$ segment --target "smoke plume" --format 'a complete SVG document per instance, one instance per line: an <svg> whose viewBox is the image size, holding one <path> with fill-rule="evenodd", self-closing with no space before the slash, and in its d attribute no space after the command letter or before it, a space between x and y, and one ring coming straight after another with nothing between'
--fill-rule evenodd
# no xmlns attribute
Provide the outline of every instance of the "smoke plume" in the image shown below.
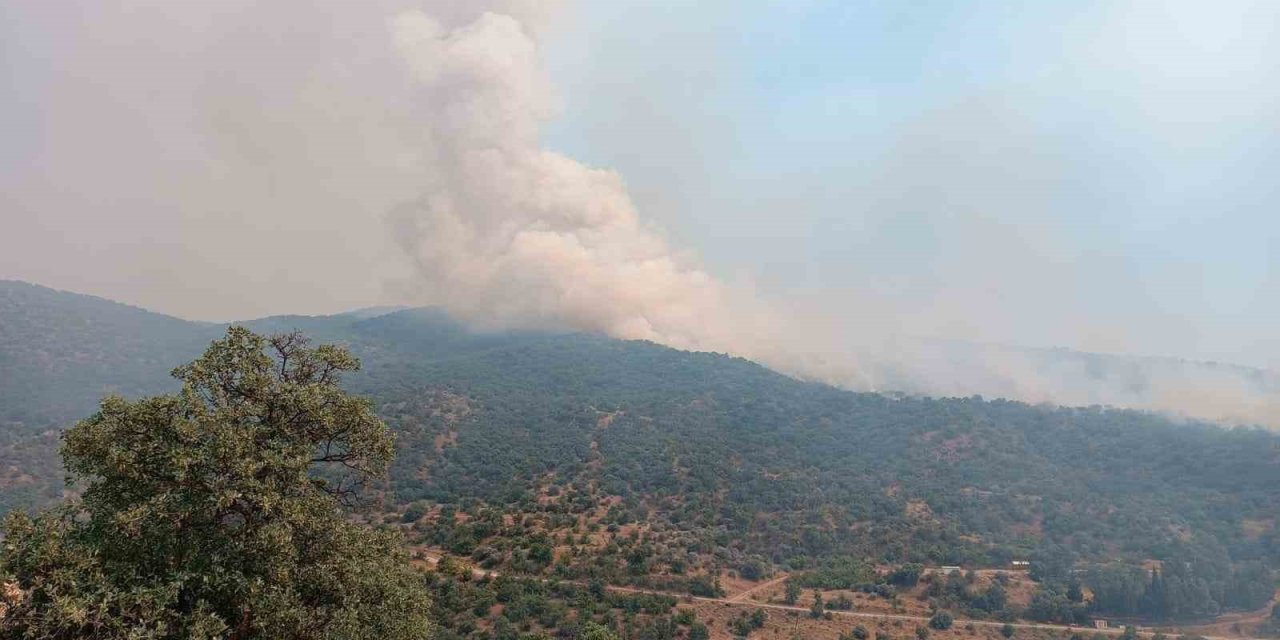
<svg viewBox="0 0 1280 640"><path fill-rule="evenodd" d="M541 146L541 129L555 114L555 94L542 67L536 31L512 15L490 12L453 24L418 10L392 20L394 42L418 85L414 102L422 128L426 188L418 199L393 210L395 235L417 269L410 288L420 303L438 306L483 328L570 327L627 339L643 339L683 349L727 352L751 358L787 373L852 388L940 395L975 394L1078 405L1100 404L1163 410L1192 417L1275 424L1280 418L1280 379L1263 371L1177 361L1024 349L946 341L910 339L857 320L843 325L822 312L801 313L792 305L766 302L748 288L728 285L700 267L696 259L674 249L661 232L645 222L616 172L591 167Z"/></svg>
<svg viewBox="0 0 1280 640"><path fill-rule="evenodd" d="M423 12L408 12L393 20L394 41L420 84L419 104L428 172L426 190L418 200L398 208L393 214L396 236L417 267L416 292L421 302L442 307L457 316L488 327L569 326L626 339L644 339L686 349L750 352L741 341L744 326L760 321L762 310L701 269L692 258L676 253L659 231L645 224L627 193L622 178L612 171L594 168L540 147L542 125L554 114L553 92L540 65L537 41L521 22L508 15L485 13L472 22L451 28Z"/></svg>
<svg viewBox="0 0 1280 640"><path fill-rule="evenodd" d="M1253 263L1202 277L1195 256L1140 264L1154 280L1136 277L1121 227L1150 232L1129 210L1163 217L1174 205L1241 214L1191 230L1253 257L1263 251L1239 241L1277 236L1255 212L1275 202L1275 67L1273 20L1186 1L1079 13L1071 25L1004 15L955 22L940 72L875 84L863 76L898 72L889 57L908 49L891 19L892 47L859 59L767 19L764 29L786 52L813 54L805 71L849 84L849 94L795 92L767 68L763 90L787 103L781 119L732 120L735 106L772 108L761 94L720 93L734 75L760 72L749 18L798 16L831 3L686 3L674 13L625 2L578 3L568 12L556 0L372 0L323 4L298 0L208 2L61 0L0 6L0 162L0 276L101 295L188 318L227 320L282 313L332 313L377 304L432 304L483 328L567 328L743 356L792 375L860 390L1006 398L1076 405L1109 404L1204 418L1280 426L1280 378L1265 370L1173 360L1016 348L1003 344L1068 345L1113 352L1242 354L1257 366L1276 361L1273 292L1280 286L1280 245ZM953 64L994 60L1033 65L1009 70L974 92L951 85ZM575 155L626 168L625 176L548 149L552 124L593 141ZM975 28L986 29L994 49L964 52ZM1093 99L1116 98L1076 110L1070 88L1083 86ZM1205 151L1234 148L1250 141L1251 163ZM1190 50L1177 38L1206 24L1212 33ZM577 80L567 58L592 60L590 81ZM543 54L571 99L562 106L542 61ZM856 3L893 14L901 3ZM1154 28L1151 13L1182 20ZM895 96L867 96L888 86L903 90ZM1171 158L1178 172L1156 171ZM702 247L705 262L682 247Z"/></svg>

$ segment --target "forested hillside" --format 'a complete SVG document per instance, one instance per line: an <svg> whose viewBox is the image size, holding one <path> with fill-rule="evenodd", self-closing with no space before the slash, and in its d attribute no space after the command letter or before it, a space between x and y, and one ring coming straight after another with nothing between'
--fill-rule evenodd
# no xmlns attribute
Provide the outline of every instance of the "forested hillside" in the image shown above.
<svg viewBox="0 0 1280 640"><path fill-rule="evenodd" d="M173 388L166 371L205 346L208 341L219 334L219 329L84 295L62 292L20 282L2 281L0 285L0 375L0 424L5 425L5 435L59 425L84 417L96 407L101 396L110 393L137 396Z"/></svg>
<svg viewBox="0 0 1280 640"><path fill-rule="evenodd" d="M992 567L1032 558L1045 585L1044 619L1071 617L1069 588L1087 576L1098 595L1097 612L1194 618L1224 609L1261 607L1274 590L1270 572L1280 558L1276 521L1280 503L1280 436L1268 431L1175 421L1144 413L1097 408L1055 408L976 398L936 399L848 392L779 375L746 360L580 334L472 332L428 309L388 313L272 318L245 323L256 331L301 330L317 341L342 341L363 361L363 371L346 379L350 390L370 396L398 436L398 456L377 508L413 525L422 543L507 569L664 586L692 592L715 590L703 577L716 566L759 575L779 566L853 584L867 579L869 565L916 563ZM0 414L3 418L4 505L22 506L54 498L61 490L51 431L91 412L97 398L108 391L134 396L171 388L168 369L192 358L225 327L179 320L93 298L16 283L1 283L0 296ZM559 539L586 516L617 530L640 526L646 537L603 547L591 561L562 560ZM1199 592L1173 604L1140 565L1163 562L1170 581ZM508 522L513 514L536 522L516 535Z"/></svg>

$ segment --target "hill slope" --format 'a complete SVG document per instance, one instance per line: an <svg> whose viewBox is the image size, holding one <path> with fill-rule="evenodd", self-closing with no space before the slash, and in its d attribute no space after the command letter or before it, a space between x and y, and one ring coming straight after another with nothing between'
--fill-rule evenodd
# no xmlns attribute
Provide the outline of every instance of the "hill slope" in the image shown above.
<svg viewBox="0 0 1280 640"><path fill-rule="evenodd" d="M103 394L114 393L135 396L167 390L166 371L186 359L219 331L211 325L194 323L95 297L59 291L19 282L0 281L0 410L0 424L11 430L38 429L75 420L92 411Z"/></svg>
<svg viewBox="0 0 1280 640"><path fill-rule="evenodd" d="M604 522L670 532L715 562L799 564L846 556L877 561L996 565L1021 557L1099 560L1195 559L1227 585L1233 564L1280 559L1275 519L1280 507L1280 436L1257 429L1226 429L1130 411L1044 407L977 399L898 398L849 392L786 378L745 360L581 334L474 333L429 310L402 310L389 313L271 318L245 323L258 331L301 329L318 340L347 343L364 362L364 371L346 381L353 390L372 396L399 436L400 453L388 484L389 507L419 501L567 518L598 506L608 509ZM168 389L167 370L192 357L224 327L178 320L94 298L15 283L0 283L0 413L6 424L0 464L6 465L4 504L23 505L58 495L51 430L88 413L101 393L147 394ZM482 546L493 531L448 526L429 528L430 542L468 552Z"/></svg>

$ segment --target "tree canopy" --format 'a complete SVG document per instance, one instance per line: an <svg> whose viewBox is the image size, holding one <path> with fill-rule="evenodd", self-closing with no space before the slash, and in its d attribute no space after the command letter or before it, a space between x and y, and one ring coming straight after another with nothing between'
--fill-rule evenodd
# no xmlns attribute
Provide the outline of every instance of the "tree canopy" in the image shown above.
<svg viewBox="0 0 1280 640"><path fill-rule="evenodd" d="M79 500L33 518L17 512L8 516L0 570L9 585L0 631L7 637L51 638L424 638L430 635L429 602L421 581L407 565L397 536L349 521L340 504L354 497L360 483L383 475L393 455L393 437L365 399L346 394L339 386L341 374L359 369L358 361L342 348L330 345L312 346L297 332L267 338L233 326L198 359L172 372L182 385L180 392L131 401L111 396L102 401L99 411L64 434L62 461L82 492Z"/></svg>

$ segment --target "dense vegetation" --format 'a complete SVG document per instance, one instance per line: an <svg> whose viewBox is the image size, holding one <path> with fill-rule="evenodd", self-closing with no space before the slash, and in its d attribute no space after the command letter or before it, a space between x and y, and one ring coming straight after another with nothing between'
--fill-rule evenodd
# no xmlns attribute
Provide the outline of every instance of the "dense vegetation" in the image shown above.
<svg viewBox="0 0 1280 640"><path fill-rule="evenodd" d="M95 410L100 399L113 392L134 398L175 389L174 385L167 371L199 354L222 330L214 326L189 322L88 296L58 292L25 283L0 281L0 398L0 443L51 426L64 427Z"/></svg>
<svg viewBox="0 0 1280 640"><path fill-rule="evenodd" d="M854 393L789 379L744 360L580 334L470 332L432 311L407 310L376 316L283 317L247 323L260 332L300 329L320 340L343 342L366 363L365 370L346 379L347 389L371 397L399 439L382 507L410 526L414 539L490 566L532 574L714 594L717 569L758 576L782 568L803 576L806 588L834 582L893 587L893 580L865 573L870 564L955 564L967 567L1002 566L1014 559L1033 559L1044 585L1033 614L1050 621L1095 614L1180 618L1260 605L1280 556L1276 520L1280 505L1280 436L1260 429L1232 429L1101 407L1059 408L977 398L937 399ZM99 300L22 285L5 285L0 308L0 362L6 363L0 405L9 429L0 449L7 505L21 505L58 495L60 471L38 455L54 441L46 432L87 411L80 400L47 405L44 398L94 398L116 378L132 381L121 391L132 396L164 388L163 371L189 358L223 328L164 319ZM1000 595L982 591L937 594L962 612L993 608ZM1074 597L1082 584L1098 595L1090 606ZM87 322L101 332L90 342L78 338ZM154 344L143 339L150 330L164 337ZM94 317L127 319L96 325Z"/></svg>
<svg viewBox="0 0 1280 640"><path fill-rule="evenodd" d="M326 345L311 349L296 333L266 340L241 328L233 328L197 360L173 372L183 386L178 393L134 401L108 396L98 412L66 432L63 456L67 468L83 485L82 497L34 519L18 511L6 518L0 575L5 584L0 619L0 637L48 639L227 638L233 640L296 638L419 640L432 630L427 592L406 561L398 537L349 522L339 505L356 483L382 474L392 454L392 437L366 400L347 395L338 385L341 374L358 368L357 361L342 349ZM325 465L337 466L334 483L318 479Z"/></svg>
<svg viewBox="0 0 1280 640"><path fill-rule="evenodd" d="M448 563L429 576L428 582L442 626L437 635L438 640L452 640L470 637L488 637L497 640L544 637L616 639L622 637L638 640L672 640L680 634L689 639L707 638L705 626L688 609L677 609L677 599L671 596L610 592L599 581L584 585L560 581L505 576L472 578L468 569Z"/></svg>

